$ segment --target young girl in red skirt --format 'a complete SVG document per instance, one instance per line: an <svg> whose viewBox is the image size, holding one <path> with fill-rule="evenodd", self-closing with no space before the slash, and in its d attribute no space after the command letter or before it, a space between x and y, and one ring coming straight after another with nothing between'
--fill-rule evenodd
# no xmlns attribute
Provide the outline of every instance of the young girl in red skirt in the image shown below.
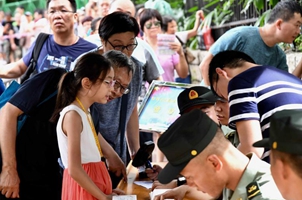
<svg viewBox="0 0 302 200"><path fill-rule="evenodd" d="M63 177L62 196L62 200L95 200L99 199L106 200L112 199L112 194L122 194L123 192L119 190L112 190L112 185L110 177L105 164L102 160L103 156L100 143L103 144L105 141L100 134L97 136L89 111L89 107L95 102L106 104L114 84L114 72L109 62L101 55L97 53L88 53L80 58L77 62L73 71L67 73L63 76L59 85L55 117L59 118L57 125L57 133L58 141L62 162L65 167Z"/></svg>

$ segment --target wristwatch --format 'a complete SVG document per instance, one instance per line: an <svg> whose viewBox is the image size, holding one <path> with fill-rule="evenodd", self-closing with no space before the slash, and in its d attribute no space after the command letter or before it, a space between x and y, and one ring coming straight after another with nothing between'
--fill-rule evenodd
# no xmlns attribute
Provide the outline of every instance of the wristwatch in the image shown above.
<svg viewBox="0 0 302 200"><path fill-rule="evenodd" d="M186 178L184 177L178 177L177 180L177 186L182 186L180 185L186 184Z"/></svg>

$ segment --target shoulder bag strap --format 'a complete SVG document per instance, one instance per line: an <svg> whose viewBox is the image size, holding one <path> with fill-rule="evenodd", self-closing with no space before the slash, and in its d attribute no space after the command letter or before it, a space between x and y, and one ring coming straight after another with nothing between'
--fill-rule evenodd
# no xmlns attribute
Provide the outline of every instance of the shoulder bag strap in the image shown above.
<svg viewBox="0 0 302 200"><path fill-rule="evenodd" d="M120 124L119 128L120 132L120 155L123 155L124 148L123 147L123 142L125 137L126 125L126 116L127 110L128 98L128 94L124 94L121 98L122 98L121 103L120 120Z"/></svg>
<svg viewBox="0 0 302 200"><path fill-rule="evenodd" d="M186 48L183 46L185 45L181 39L176 35L175 35L179 42L180 42L183 49L185 58L188 65L190 71L190 69L189 64L186 53Z"/></svg>
<svg viewBox="0 0 302 200"><path fill-rule="evenodd" d="M49 34L44 33L40 33L37 38L36 41L32 54L32 56L29 67L28 68L24 74L21 78L21 83L22 83L29 78L32 73L36 70L36 63L43 45L46 40L49 36Z"/></svg>

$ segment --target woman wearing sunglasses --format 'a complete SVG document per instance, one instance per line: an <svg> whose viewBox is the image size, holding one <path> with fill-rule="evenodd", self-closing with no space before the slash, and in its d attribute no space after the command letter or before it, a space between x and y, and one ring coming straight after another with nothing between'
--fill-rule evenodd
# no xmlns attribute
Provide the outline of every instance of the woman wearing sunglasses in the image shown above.
<svg viewBox="0 0 302 200"><path fill-rule="evenodd" d="M175 39L174 41L169 43L169 48L173 52L169 54L164 54L160 53L159 49L162 44L158 42L158 34L162 34L162 17L158 11L153 9L145 9L140 15L140 26L144 33L144 38L150 45L156 53L160 63L164 70L164 74L162 76L164 81L169 81L174 82L174 70L176 70L178 76L182 78L186 77L188 73L188 66L184 54L181 44Z"/></svg>

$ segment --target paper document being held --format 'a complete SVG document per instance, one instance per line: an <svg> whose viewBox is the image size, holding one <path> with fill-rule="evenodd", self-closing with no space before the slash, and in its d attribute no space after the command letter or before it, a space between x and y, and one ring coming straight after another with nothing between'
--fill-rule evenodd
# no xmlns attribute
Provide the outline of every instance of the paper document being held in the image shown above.
<svg viewBox="0 0 302 200"><path fill-rule="evenodd" d="M170 49L170 43L175 41L175 35L167 34L157 34L157 38L158 54L161 55L172 55L176 52L174 50Z"/></svg>
<svg viewBox="0 0 302 200"><path fill-rule="evenodd" d="M118 196L113 196L113 199L111 200L137 200L137 196L135 195L120 195Z"/></svg>
<svg viewBox="0 0 302 200"><path fill-rule="evenodd" d="M150 199L153 200L155 196L162 194L171 189L155 189L151 192L150 193ZM172 199L165 199L168 200L174 200Z"/></svg>

